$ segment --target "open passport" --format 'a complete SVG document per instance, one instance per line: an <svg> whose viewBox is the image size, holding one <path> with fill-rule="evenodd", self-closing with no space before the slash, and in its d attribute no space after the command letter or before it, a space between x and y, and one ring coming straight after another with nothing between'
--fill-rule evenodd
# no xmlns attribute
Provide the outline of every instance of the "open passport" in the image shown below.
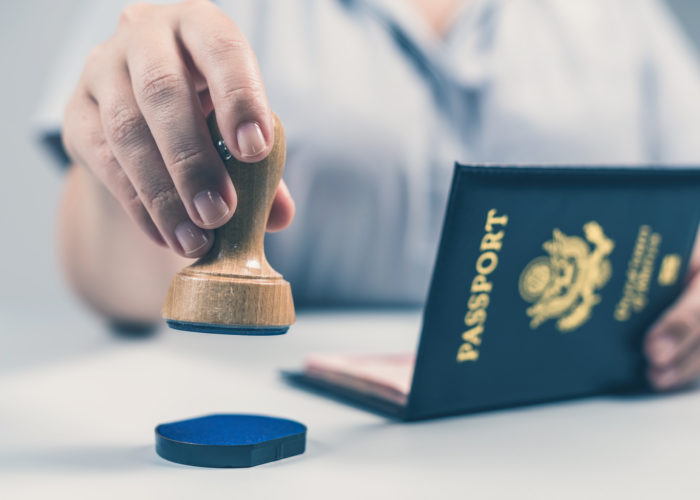
<svg viewBox="0 0 700 500"><path fill-rule="evenodd" d="M642 338L651 324L674 300L682 290L700 219L700 169L685 167L594 167L468 166L456 166L416 353L377 355L309 355L302 372L285 374L292 381L406 421L606 393L646 390L645 361L642 350Z"/></svg>

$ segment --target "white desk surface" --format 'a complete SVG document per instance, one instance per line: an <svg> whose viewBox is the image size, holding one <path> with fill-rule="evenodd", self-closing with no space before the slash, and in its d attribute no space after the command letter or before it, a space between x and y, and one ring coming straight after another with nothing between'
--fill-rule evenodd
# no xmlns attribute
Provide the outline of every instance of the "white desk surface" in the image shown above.
<svg viewBox="0 0 700 500"><path fill-rule="evenodd" d="M600 398L407 424L398 423L288 386L278 375L278 368L298 366L306 353L314 351L400 351L414 348L421 320L418 312L304 313L285 337L254 338L162 331L150 340L117 340L95 322L76 313L73 317L29 318L25 314L0 313L0 498L234 498L238 499L315 498L509 498L584 498L700 498L700 391L642 399ZM306 454L249 469L203 469L168 463L155 455L153 428L159 423L215 412L243 412L276 415L299 420L309 426Z"/></svg>

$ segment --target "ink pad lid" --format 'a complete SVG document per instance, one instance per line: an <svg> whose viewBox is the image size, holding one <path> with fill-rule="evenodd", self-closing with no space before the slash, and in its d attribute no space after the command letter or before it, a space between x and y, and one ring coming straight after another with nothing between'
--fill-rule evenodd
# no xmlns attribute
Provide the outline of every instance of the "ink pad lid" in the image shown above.
<svg viewBox="0 0 700 500"><path fill-rule="evenodd" d="M158 425L155 430L156 450L158 455L169 461L192 466L223 468L235 468L250 467L300 454L305 451L306 437L306 428L303 424L287 419L257 415L235 414L215 414Z"/></svg>

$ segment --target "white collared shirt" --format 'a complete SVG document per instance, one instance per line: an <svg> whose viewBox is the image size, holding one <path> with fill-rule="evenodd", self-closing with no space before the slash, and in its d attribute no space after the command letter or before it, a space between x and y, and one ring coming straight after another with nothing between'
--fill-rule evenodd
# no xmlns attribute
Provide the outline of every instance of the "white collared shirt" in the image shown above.
<svg viewBox="0 0 700 500"><path fill-rule="evenodd" d="M584 164L700 162L700 75L693 51L662 3L654 0L472 0L459 14L447 35L439 40L405 0L220 0L219 4L242 29L256 51L271 105L285 123L289 156L284 176L297 203L297 216L290 229L266 238L269 261L292 282L297 302L358 303L420 303L425 299L454 163L535 163ZM112 34L121 6L119 1L92 1L61 60L61 73L52 81L38 123L46 137L58 134L62 112L89 49Z"/></svg>

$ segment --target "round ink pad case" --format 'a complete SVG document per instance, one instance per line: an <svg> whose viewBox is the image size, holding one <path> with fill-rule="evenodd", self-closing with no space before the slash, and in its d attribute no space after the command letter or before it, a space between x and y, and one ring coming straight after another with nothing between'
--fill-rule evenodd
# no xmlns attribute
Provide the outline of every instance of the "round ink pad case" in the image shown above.
<svg viewBox="0 0 700 500"><path fill-rule="evenodd" d="M287 419L256 415L234 414L216 414L191 419L161 424L155 428L156 451L162 458L177 463L202 467L233 468L250 467L300 454L305 451L306 437L306 428L303 424Z"/></svg>

